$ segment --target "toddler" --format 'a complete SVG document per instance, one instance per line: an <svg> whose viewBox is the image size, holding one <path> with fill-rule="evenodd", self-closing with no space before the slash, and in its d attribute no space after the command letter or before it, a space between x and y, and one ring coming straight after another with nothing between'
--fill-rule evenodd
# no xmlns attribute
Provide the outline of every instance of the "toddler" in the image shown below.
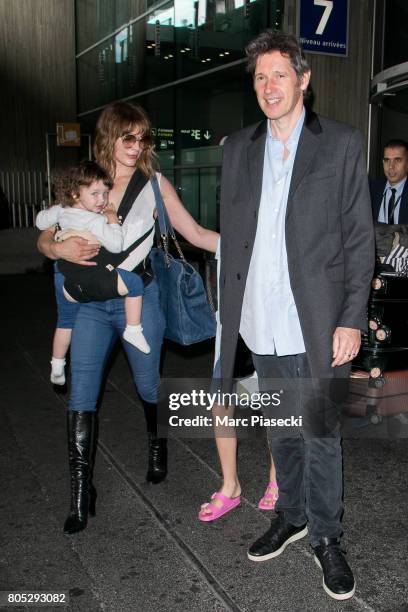
<svg viewBox="0 0 408 612"><path fill-rule="evenodd" d="M58 385L65 385L65 357L69 347L72 329L78 306L77 302L103 301L125 295L126 327L122 337L144 353L150 353L150 348L144 336L141 324L142 298L144 290L143 282L138 274L110 265L83 266L60 259L57 263L57 270L64 276L63 283L59 281L57 273L55 283L58 312L58 321L53 343L51 382ZM95 162L86 161L73 168L65 175L60 178L57 188L57 200L61 203L39 213L36 219L36 226L41 230L57 225L61 229L56 234L56 240L63 240L74 235L86 238L89 242L101 244L109 253L119 253L123 250L124 234L115 211L108 203L112 180L102 167ZM65 322L59 326L61 320Z"/></svg>

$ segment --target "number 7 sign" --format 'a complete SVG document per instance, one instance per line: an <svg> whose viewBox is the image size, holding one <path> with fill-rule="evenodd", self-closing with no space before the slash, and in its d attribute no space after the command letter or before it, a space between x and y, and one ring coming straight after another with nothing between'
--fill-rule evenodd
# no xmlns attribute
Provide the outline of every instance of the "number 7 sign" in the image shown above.
<svg viewBox="0 0 408 612"><path fill-rule="evenodd" d="M346 57L347 53L348 28L349 0L299 0L298 5L298 35L303 48L306 52L321 53Z"/></svg>
<svg viewBox="0 0 408 612"><path fill-rule="evenodd" d="M333 9L333 4L334 4L333 0L314 0L314 5L325 7L321 18L315 33L318 35L323 35L325 29Z"/></svg>

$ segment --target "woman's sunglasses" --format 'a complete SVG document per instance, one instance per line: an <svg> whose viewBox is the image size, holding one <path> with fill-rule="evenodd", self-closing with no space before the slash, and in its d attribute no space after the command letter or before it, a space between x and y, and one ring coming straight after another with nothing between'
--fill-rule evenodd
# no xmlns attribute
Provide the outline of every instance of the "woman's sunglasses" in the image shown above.
<svg viewBox="0 0 408 612"><path fill-rule="evenodd" d="M135 135L130 133L126 133L120 137L123 145L125 148L129 148L133 147L136 143L137 142L141 142L145 136L141 135Z"/></svg>

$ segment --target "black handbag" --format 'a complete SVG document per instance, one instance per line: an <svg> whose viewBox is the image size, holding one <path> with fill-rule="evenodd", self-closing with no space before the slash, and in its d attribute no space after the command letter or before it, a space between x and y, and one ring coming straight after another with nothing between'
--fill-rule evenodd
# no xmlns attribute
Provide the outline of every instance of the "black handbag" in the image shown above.
<svg viewBox="0 0 408 612"><path fill-rule="evenodd" d="M215 314L211 308L202 278L193 265L187 262L180 248L163 201L156 175L151 180L156 202L159 246L151 250L150 257L154 273L159 286L161 304L166 320L165 337L184 346L204 341L215 336L216 330ZM173 257L169 252L169 237L173 241L180 258Z"/></svg>

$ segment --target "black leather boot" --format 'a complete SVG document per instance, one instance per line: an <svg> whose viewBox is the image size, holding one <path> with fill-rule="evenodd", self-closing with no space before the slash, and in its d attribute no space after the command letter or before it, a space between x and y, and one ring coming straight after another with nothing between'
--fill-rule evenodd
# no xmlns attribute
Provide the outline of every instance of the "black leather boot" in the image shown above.
<svg viewBox="0 0 408 612"><path fill-rule="evenodd" d="M70 513L65 522L64 529L64 534L74 534L86 528L88 517L88 513L95 516L96 491L92 483L92 476L96 437L96 413L92 411L68 411L67 418L69 461L71 484L71 506Z"/></svg>
<svg viewBox="0 0 408 612"><path fill-rule="evenodd" d="M167 439L163 438L158 438L157 433L157 404L152 403L142 400L148 435L148 469L146 475L146 481L156 484L164 480L167 474Z"/></svg>

